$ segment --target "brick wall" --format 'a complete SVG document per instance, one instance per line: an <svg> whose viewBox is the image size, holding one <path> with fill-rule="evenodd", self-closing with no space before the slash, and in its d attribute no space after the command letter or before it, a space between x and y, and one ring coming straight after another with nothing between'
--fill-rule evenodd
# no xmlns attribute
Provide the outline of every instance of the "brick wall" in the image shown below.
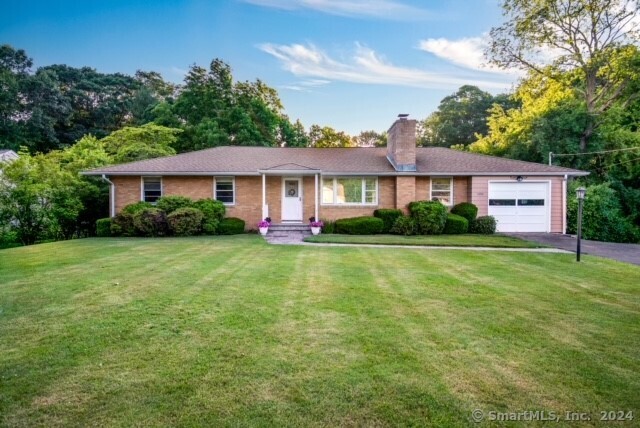
<svg viewBox="0 0 640 428"><path fill-rule="evenodd" d="M115 212L118 213L127 205L141 201L141 177L137 176L115 176L109 178L114 184L116 189L115 202Z"/></svg>
<svg viewBox="0 0 640 428"><path fill-rule="evenodd" d="M406 213L408 213L407 205L411 202L416 200L416 176L396 176L395 197L395 208L402 209Z"/></svg>
<svg viewBox="0 0 640 428"><path fill-rule="evenodd" d="M194 199L213 198L213 177L209 176L165 176L162 178L163 190L163 195L179 195L188 197Z"/></svg>
<svg viewBox="0 0 640 428"><path fill-rule="evenodd" d="M388 131L387 155L394 160L396 166L413 166L415 172L416 156L416 120L403 120L397 120Z"/></svg>

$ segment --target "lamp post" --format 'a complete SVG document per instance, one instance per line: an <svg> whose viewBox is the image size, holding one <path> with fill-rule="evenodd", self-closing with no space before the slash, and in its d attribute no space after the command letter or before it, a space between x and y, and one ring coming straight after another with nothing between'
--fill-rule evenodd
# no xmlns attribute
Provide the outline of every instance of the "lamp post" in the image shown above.
<svg viewBox="0 0 640 428"><path fill-rule="evenodd" d="M577 262L580 262L581 251L582 219L583 203L586 191L586 188L581 187L576 190L576 194L578 201L578 205L577 228L577 249L576 254L577 258Z"/></svg>

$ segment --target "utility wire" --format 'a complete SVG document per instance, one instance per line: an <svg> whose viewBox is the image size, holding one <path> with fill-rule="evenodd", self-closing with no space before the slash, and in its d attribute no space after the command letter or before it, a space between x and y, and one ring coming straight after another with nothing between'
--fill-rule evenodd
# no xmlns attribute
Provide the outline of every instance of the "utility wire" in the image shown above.
<svg viewBox="0 0 640 428"><path fill-rule="evenodd" d="M620 162L609 165L606 167L608 168L619 165L635 161L640 161L640 157L638 158L636 158Z"/></svg>
<svg viewBox="0 0 640 428"><path fill-rule="evenodd" d="M552 153L552 157L567 156L578 156L582 155L599 154L609 153L622 151L635 150L640 149L640 146L636 147L628 148L602 151L592 152L578 153L564 154L560 154Z"/></svg>

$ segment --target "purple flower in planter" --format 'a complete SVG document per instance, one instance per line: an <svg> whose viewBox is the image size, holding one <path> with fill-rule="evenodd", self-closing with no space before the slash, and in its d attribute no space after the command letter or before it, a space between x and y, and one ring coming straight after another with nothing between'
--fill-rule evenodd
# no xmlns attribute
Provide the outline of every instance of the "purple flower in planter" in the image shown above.
<svg viewBox="0 0 640 428"><path fill-rule="evenodd" d="M311 223L310 221L310 226L313 227L318 227L322 228L324 225L322 221L312 221Z"/></svg>
<svg viewBox="0 0 640 428"><path fill-rule="evenodd" d="M270 226L270 222L266 221L267 220L263 220L259 222L258 225L259 228L268 228Z"/></svg>

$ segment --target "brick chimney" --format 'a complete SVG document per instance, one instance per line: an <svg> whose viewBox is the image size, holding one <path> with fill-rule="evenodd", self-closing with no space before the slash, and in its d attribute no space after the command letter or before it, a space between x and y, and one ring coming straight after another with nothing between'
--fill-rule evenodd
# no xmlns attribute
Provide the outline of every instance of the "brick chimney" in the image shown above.
<svg viewBox="0 0 640 428"><path fill-rule="evenodd" d="M407 119L408 114L400 114L388 131L387 152L387 157L397 171L403 171L407 172L416 171L416 120L412 120Z"/></svg>

